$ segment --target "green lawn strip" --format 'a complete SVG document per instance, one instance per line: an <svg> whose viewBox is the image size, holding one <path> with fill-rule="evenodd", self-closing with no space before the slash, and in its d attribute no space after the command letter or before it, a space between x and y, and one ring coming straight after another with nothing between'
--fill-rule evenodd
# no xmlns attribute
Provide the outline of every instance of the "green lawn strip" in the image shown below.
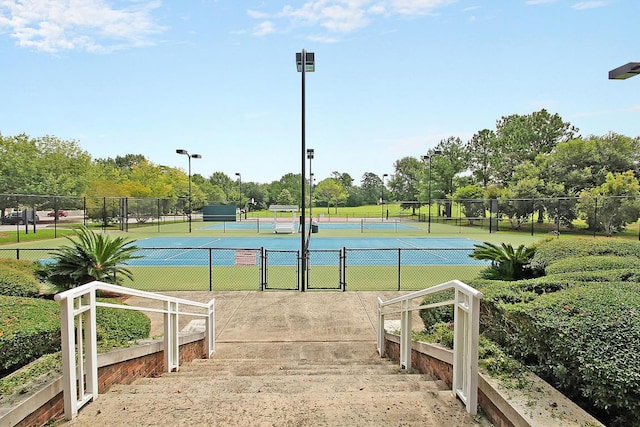
<svg viewBox="0 0 640 427"><path fill-rule="evenodd" d="M167 291L172 290L209 291L209 270L207 266L199 267L172 267L130 267L134 277L133 281L125 281L124 286L147 291ZM466 281L475 277L484 266L457 266L448 265L444 266L402 266L400 276L401 290L417 290L455 279ZM390 290L397 289L398 281L398 266L347 266L347 290ZM212 273L212 291L235 290L260 290L260 271L258 267L224 266L226 267L214 267ZM267 289L295 289L298 285L298 271L297 267L270 266L268 270ZM338 288L339 280L339 271L337 266L312 266L310 272L311 288Z"/></svg>

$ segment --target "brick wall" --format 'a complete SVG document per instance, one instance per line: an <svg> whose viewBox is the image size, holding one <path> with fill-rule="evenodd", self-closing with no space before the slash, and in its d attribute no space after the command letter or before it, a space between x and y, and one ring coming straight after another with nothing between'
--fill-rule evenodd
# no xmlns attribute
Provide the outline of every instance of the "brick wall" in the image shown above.
<svg viewBox="0 0 640 427"><path fill-rule="evenodd" d="M451 364L430 356L412 348L411 360L412 368L422 373L426 374L443 381L451 388L453 379L453 368ZM512 427L514 426L486 395L480 388L478 391L478 403L484 413L494 426L499 427ZM385 339L385 347L386 355L390 360L400 361L400 347L399 343Z"/></svg>
<svg viewBox="0 0 640 427"><path fill-rule="evenodd" d="M113 384L130 384L139 378L151 376L155 373L161 373L164 369L164 350L148 354L98 368L98 387L99 393L106 393ZM59 418L63 415L64 409L63 393L60 392L46 403L21 421L15 426L24 427L39 427L44 425L54 418ZM192 342L180 345L180 364L186 363L197 358L207 357L203 338Z"/></svg>

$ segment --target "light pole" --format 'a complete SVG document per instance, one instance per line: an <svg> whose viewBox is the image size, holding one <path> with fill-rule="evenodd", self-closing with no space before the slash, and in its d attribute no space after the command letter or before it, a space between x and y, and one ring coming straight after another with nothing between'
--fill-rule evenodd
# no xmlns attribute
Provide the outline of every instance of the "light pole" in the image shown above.
<svg viewBox="0 0 640 427"><path fill-rule="evenodd" d="M310 231L311 229L311 225L313 220L312 211L312 192L313 180L312 165L312 161L314 158L314 149L308 149L306 150L307 154L307 158L309 161L309 177L310 175L309 184L309 211Z"/></svg>
<svg viewBox="0 0 640 427"><path fill-rule="evenodd" d="M422 160L428 160L428 233L430 233L431 219L431 172L432 158L433 156L442 154L442 150L433 150L432 153L424 156L422 156Z"/></svg>
<svg viewBox="0 0 640 427"><path fill-rule="evenodd" d="M381 202L381 219L383 222L384 218L384 194L385 182L385 178L389 175L387 174L383 174L382 177L382 183Z"/></svg>
<svg viewBox="0 0 640 427"><path fill-rule="evenodd" d="M640 74L640 62L630 62L617 68L613 70L609 71L609 79L623 80Z"/></svg>
<svg viewBox="0 0 640 427"><path fill-rule="evenodd" d="M315 72L315 54L312 52L306 52L303 48L302 52L296 52L296 61L297 71L301 73L301 202L302 206L301 211L301 218L300 220L302 228L301 237L301 270L300 274L301 280L301 292L305 291L306 258L305 237L304 231L306 222L305 213L305 159L306 144L305 137L305 76L306 72Z"/></svg>
<svg viewBox="0 0 640 427"><path fill-rule="evenodd" d="M193 232L192 231L192 200L191 177L191 158L199 159L203 157L198 154L189 154L187 150L181 149L176 149L176 154L186 155L188 158L188 213L189 233Z"/></svg>
<svg viewBox="0 0 640 427"><path fill-rule="evenodd" d="M242 220L242 186L241 173L237 172L234 174L238 177L239 187L239 199L240 213L239 217L241 223Z"/></svg>

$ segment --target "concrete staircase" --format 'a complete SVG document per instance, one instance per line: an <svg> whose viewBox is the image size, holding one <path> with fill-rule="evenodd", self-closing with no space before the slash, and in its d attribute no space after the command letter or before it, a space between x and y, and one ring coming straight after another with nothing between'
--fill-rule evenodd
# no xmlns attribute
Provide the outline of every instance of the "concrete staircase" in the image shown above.
<svg viewBox="0 0 640 427"><path fill-rule="evenodd" d="M129 386L116 386L83 408L75 419L64 425L77 426L330 426L467 426L478 425L444 384L425 375L402 373L395 363L380 358L376 351L374 322L377 294L345 293L235 293L216 293L216 315L218 330L214 357L181 365L179 372L165 373L155 378L143 378ZM202 300L208 300L211 294L202 294Z"/></svg>
<svg viewBox="0 0 640 427"><path fill-rule="evenodd" d="M67 425L87 426L104 425L140 426L144 425L275 426L454 426L477 425L443 383L421 374L401 373L397 365L378 356L373 342L290 342L286 343L221 343L213 360L202 359L183 365L178 372L164 374L156 378L144 378L129 386L116 386L81 411L78 417Z"/></svg>

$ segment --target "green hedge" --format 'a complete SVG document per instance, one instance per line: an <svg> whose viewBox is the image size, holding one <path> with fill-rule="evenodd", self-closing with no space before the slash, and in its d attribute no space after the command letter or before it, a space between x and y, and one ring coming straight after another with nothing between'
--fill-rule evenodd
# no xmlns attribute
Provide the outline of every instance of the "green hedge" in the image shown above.
<svg viewBox="0 0 640 427"><path fill-rule="evenodd" d="M627 257L612 255L601 255L597 256L587 256L572 258L567 258L559 260L547 266L546 271L546 275L552 275L560 273L578 272L604 270L610 270L628 268L637 268L640 263L640 259L635 257Z"/></svg>
<svg viewBox="0 0 640 427"><path fill-rule="evenodd" d="M146 338L150 335L151 323L149 318L144 312L103 307L98 307L96 311L97 335L98 340L102 342L103 346L114 346L126 344L128 342ZM100 302L119 303L110 299L98 298Z"/></svg>
<svg viewBox="0 0 640 427"><path fill-rule="evenodd" d="M55 352L60 350L60 306L58 302L43 299L7 296L0 296L0 371L10 371L25 365L43 355ZM150 319L143 313L137 311L98 307L96 311L97 334L101 350L107 350L114 346L119 346L131 341L148 337L150 330ZM113 300L99 299L113 303L118 303Z"/></svg>
<svg viewBox="0 0 640 427"><path fill-rule="evenodd" d="M2 268L0 271L0 295L10 296L37 297L39 294L39 281L30 273L9 268Z"/></svg>
<svg viewBox="0 0 640 427"><path fill-rule="evenodd" d="M532 268L544 270L550 265L557 261L562 259L596 255L600 256L609 255L640 258L640 241L625 240L619 239L556 239L546 241L536 245L536 251L531 263Z"/></svg>
<svg viewBox="0 0 640 427"><path fill-rule="evenodd" d="M7 258L0 258L0 270L7 268L23 271L23 272L33 274L37 271L39 265L31 261L17 259Z"/></svg>
<svg viewBox="0 0 640 427"><path fill-rule="evenodd" d="M503 320L512 334L508 350L531 364L533 370L572 397L589 401L590 405L607 414L609 419L614 420L616 425L631 425L640 419L640 305L640 290L637 283L619 282L589 283L559 292L543 295L528 304L517 304L502 307Z"/></svg>
<svg viewBox="0 0 640 427"><path fill-rule="evenodd" d="M0 370L10 370L25 365L30 362L45 354L52 353L60 350L60 319L59 304L53 301L40 299L10 296L0 296L0 356Z"/></svg>

